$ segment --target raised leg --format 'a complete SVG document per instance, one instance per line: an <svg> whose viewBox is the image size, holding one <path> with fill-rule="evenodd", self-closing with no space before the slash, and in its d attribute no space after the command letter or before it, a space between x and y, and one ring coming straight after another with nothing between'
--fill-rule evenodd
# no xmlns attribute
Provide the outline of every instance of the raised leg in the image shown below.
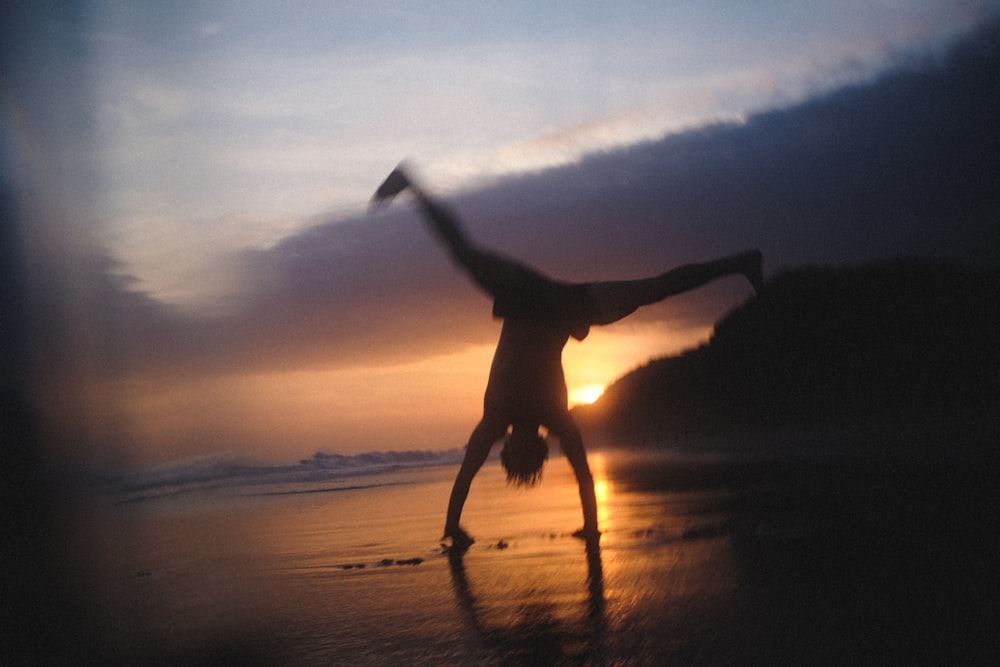
<svg viewBox="0 0 1000 667"><path fill-rule="evenodd" d="M454 261L460 265L480 287L493 296L514 293L530 293L540 291L550 281L535 270L519 262L494 252L482 249L468 239L457 218L447 207L419 190L413 189L416 199L432 232L444 243Z"/></svg>
<svg viewBox="0 0 1000 667"><path fill-rule="evenodd" d="M692 290L720 278L731 275L743 275L750 281L755 290L759 291L762 287L762 256L759 250L751 250L706 263L684 265L654 277L636 280L599 282L591 285L589 290L595 305L595 319L591 324L602 325L617 321L630 314L640 307L658 302L672 296Z"/></svg>
<svg viewBox="0 0 1000 667"><path fill-rule="evenodd" d="M521 263L496 253L482 249L469 239L456 215L445 205L424 192L400 166L395 169L378 189L372 199L374 208L385 203L404 190L409 190L414 197L429 228L436 238L442 242L452 258L480 287L493 296L506 293L529 293L539 290L548 280L536 271Z"/></svg>

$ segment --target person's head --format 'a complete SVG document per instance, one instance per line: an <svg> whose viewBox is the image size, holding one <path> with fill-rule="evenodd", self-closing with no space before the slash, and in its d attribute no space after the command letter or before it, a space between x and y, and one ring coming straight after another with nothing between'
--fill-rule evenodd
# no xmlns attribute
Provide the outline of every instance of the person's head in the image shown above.
<svg viewBox="0 0 1000 667"><path fill-rule="evenodd" d="M530 427L526 427L515 425L505 439L500 454L501 462L507 474L508 483L517 486L532 486L540 480L544 463L548 456L548 445L545 439L539 435L537 425Z"/></svg>

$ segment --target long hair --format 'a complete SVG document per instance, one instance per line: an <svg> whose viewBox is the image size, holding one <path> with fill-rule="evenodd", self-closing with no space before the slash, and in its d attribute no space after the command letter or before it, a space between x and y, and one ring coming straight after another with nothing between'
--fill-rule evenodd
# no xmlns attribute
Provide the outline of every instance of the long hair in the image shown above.
<svg viewBox="0 0 1000 667"><path fill-rule="evenodd" d="M503 443L500 454L501 462L507 474L507 483L516 486L533 486L541 479L543 466L548 456L549 451L547 441L538 434L537 430L518 429L514 428L507 436Z"/></svg>

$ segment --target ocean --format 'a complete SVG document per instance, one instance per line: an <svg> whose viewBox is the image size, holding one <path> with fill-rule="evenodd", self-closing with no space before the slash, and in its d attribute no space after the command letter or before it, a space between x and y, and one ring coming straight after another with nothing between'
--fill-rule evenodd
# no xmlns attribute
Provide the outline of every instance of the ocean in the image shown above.
<svg viewBox="0 0 1000 667"><path fill-rule="evenodd" d="M535 489L510 488L496 459L489 461L474 481L462 522L477 541L463 556L448 554L439 543L450 485L457 468L458 455L378 458L360 462L317 460L287 467L212 466L131 478L100 488L82 514L75 578L103 655L122 664L216 664L603 665L878 664L892 659L923 664L991 664L998 655L991 619L995 590L989 584L995 554L982 537L997 521L991 518L992 482L981 467L955 458L848 454L706 455L609 450L591 453L603 534L598 547L571 536L583 524L575 482L566 460L554 453Z"/></svg>

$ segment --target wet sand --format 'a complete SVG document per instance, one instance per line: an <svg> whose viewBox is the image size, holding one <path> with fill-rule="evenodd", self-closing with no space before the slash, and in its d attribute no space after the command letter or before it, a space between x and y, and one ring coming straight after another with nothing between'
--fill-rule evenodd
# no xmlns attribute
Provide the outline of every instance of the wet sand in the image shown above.
<svg viewBox="0 0 1000 667"><path fill-rule="evenodd" d="M444 553L437 542L454 467L436 467L363 476L331 483L221 487L144 502L103 504L89 528L94 539L84 590L108 656L115 661L195 662L202 659L243 664L729 664L878 664L892 660L918 664L992 664L1000 654L993 633L996 589L992 585L995 492L986 468L947 459L829 457L693 460L662 455L609 452L592 455L604 535L597 547L570 536L581 523L578 495L567 463L558 456L549 461L541 486L528 492L508 489L497 463L490 462L473 484L463 523L477 541L461 558Z"/></svg>

